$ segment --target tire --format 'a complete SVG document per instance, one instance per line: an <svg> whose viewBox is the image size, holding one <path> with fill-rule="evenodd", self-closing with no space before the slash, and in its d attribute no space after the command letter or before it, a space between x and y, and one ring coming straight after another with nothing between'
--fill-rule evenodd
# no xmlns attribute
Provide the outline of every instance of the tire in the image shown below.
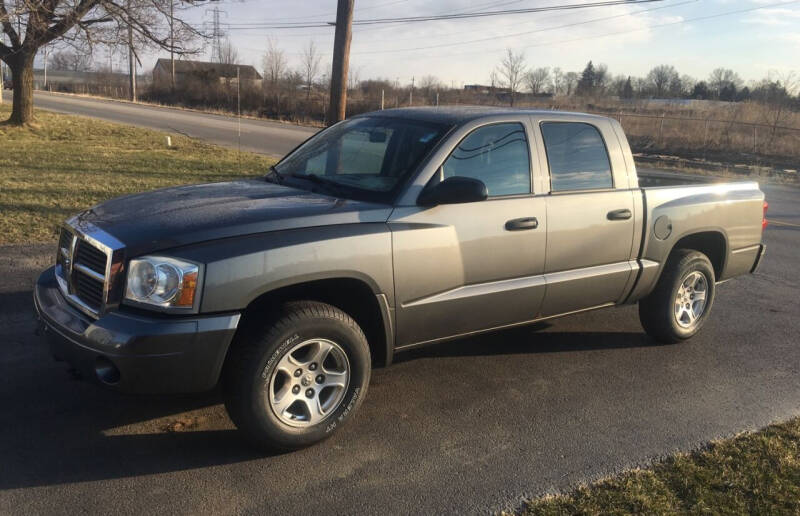
<svg viewBox="0 0 800 516"><path fill-rule="evenodd" d="M700 330L710 314L715 294L715 276L713 267L707 256L697 251L684 249L679 249L672 252L653 292L639 302L639 317L645 332L656 340L663 343L676 343L690 338ZM703 299L699 299L704 288Z"/></svg>
<svg viewBox="0 0 800 516"><path fill-rule="evenodd" d="M287 451L306 447L329 437L353 416L365 397L371 374L371 361L368 343L362 330L350 316L337 308L320 302L303 301L284 304L272 320L244 331L231 350L223 373L222 386L226 409L231 419L247 440L264 451Z"/></svg>

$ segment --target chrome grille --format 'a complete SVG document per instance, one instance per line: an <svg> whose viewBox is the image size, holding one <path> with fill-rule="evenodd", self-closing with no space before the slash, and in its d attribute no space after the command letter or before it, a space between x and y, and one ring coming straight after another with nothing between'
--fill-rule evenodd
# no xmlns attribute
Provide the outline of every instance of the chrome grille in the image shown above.
<svg viewBox="0 0 800 516"><path fill-rule="evenodd" d="M72 235L67 229L62 229L60 234L59 241L59 251L68 253L71 247L72 243Z"/></svg>
<svg viewBox="0 0 800 516"><path fill-rule="evenodd" d="M107 261L107 255L101 250L93 246L84 240L79 240L76 247L74 259L74 263L83 265L98 274L105 276Z"/></svg>
<svg viewBox="0 0 800 516"><path fill-rule="evenodd" d="M66 299L76 307L91 316L97 317L118 303L117 299L109 300L109 292L114 291L114 298L118 297L117 291L109 286L115 282L107 280L108 270L119 270L119 262L122 257L122 244L109 235L90 225L82 224L79 230L69 224L62 231L59 237L59 246L56 263L56 273L59 285ZM112 257L117 265L111 268Z"/></svg>
<svg viewBox="0 0 800 516"><path fill-rule="evenodd" d="M85 274L78 270L73 271L73 284L75 289L75 293L79 299L96 312L100 311L103 301L104 283L97 280Z"/></svg>

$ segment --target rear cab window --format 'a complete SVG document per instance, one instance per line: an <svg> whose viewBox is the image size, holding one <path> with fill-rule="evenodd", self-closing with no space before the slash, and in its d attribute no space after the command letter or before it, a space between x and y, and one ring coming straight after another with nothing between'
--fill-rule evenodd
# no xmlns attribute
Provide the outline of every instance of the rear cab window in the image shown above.
<svg viewBox="0 0 800 516"><path fill-rule="evenodd" d="M609 156L605 143L598 128L591 124L580 122L541 122L540 127L545 147L550 174L551 192L560 192L610 189L614 187Z"/></svg>

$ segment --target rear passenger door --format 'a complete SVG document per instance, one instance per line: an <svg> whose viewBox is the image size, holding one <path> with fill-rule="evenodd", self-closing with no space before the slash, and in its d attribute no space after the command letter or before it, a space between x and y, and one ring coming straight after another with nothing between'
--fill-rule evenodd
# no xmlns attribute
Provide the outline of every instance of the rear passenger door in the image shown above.
<svg viewBox="0 0 800 516"><path fill-rule="evenodd" d="M634 230L634 211L633 192L629 187L626 170L612 126L606 120L598 118L596 123L558 119L539 121L540 134L550 180L550 193L546 197L548 226L545 268L546 293L542 308L542 316L551 316L619 301L632 274L634 265L631 261Z"/></svg>

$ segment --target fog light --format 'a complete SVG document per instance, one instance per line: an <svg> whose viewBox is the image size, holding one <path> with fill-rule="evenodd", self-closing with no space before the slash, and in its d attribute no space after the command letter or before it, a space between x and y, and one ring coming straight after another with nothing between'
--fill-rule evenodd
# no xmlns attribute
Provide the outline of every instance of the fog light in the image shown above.
<svg viewBox="0 0 800 516"><path fill-rule="evenodd" d="M98 379L103 383L111 385L119 383L120 377L120 372L116 366L108 359L101 356L96 359L95 368L95 372Z"/></svg>

